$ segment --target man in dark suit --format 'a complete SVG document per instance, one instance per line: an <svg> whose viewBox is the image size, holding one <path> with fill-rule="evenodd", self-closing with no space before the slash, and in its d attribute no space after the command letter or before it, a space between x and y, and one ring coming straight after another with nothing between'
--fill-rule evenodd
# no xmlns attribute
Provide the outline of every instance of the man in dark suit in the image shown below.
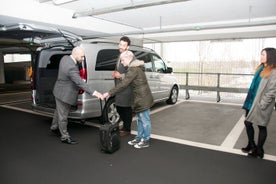
<svg viewBox="0 0 276 184"><path fill-rule="evenodd" d="M53 89L53 93L55 97L56 105L56 110L55 110L51 126L50 128L53 133L61 135L61 142L69 144L76 144L78 143L71 138L67 130L67 126L68 122L67 118L70 111L71 105L76 105L77 101L78 93L80 87L82 89L89 94L97 97L98 98L102 97L101 93L98 92L86 84L80 76L78 65L80 63L84 60L85 54L84 48L77 46L72 51L71 56L64 56L61 60L59 66L59 70L57 80Z"/></svg>
<svg viewBox="0 0 276 184"><path fill-rule="evenodd" d="M115 103L118 114L119 112L120 117L123 122L123 126L121 130L120 131L120 135L123 136L130 135L131 131L132 115L132 106L131 108L132 102L132 91L130 86L128 86L122 91L116 94L115 99ZM115 86L116 86L121 83L121 82L125 75L127 71L127 68L122 65L119 58L116 64L115 70L112 74L112 75L115 80ZM129 49L130 44L131 42L129 38L125 36L124 36L120 38L120 39L118 47L119 47L119 52L121 53Z"/></svg>

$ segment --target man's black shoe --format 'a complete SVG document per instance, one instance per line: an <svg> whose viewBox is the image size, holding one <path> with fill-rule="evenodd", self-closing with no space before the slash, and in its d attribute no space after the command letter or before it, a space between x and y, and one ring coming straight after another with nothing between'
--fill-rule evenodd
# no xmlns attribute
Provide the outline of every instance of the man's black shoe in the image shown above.
<svg viewBox="0 0 276 184"><path fill-rule="evenodd" d="M52 130L51 128L52 135L53 134L57 136L61 136L61 134L59 130L59 129Z"/></svg>
<svg viewBox="0 0 276 184"><path fill-rule="evenodd" d="M126 136L131 135L131 132L129 131L120 131L120 136Z"/></svg>
<svg viewBox="0 0 276 184"><path fill-rule="evenodd" d="M62 140L61 139L62 143L71 144L73 145L74 144L78 144L78 142L74 140L70 139L72 138L68 138L64 140Z"/></svg>

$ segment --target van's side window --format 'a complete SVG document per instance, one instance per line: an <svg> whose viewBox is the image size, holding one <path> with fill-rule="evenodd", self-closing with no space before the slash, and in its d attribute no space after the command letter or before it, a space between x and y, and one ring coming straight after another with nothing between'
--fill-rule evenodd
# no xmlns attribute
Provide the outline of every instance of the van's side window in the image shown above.
<svg viewBox="0 0 276 184"><path fill-rule="evenodd" d="M113 71L115 68L116 63L119 56L119 50L117 49L104 49L99 51L97 56L95 68L96 71Z"/></svg>
<svg viewBox="0 0 276 184"><path fill-rule="evenodd" d="M142 60L145 62L145 70L148 72L153 72L153 65L152 65L150 53L143 52L139 51L133 51L133 52L137 59Z"/></svg>
<svg viewBox="0 0 276 184"><path fill-rule="evenodd" d="M164 62L159 56L155 55L153 55L153 59L155 70L156 72L163 73L166 71L166 66Z"/></svg>

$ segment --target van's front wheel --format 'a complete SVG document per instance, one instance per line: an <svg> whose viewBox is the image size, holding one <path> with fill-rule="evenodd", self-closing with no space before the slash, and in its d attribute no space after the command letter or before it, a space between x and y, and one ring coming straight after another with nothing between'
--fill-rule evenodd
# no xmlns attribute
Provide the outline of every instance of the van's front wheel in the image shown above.
<svg viewBox="0 0 276 184"><path fill-rule="evenodd" d="M166 101L168 105L169 104L175 104L177 102L178 98L178 94L179 90L178 92L178 87L174 86L171 91L169 99Z"/></svg>
<svg viewBox="0 0 276 184"><path fill-rule="evenodd" d="M113 124L118 123L119 123L120 119L120 116L118 112L117 111L115 104L115 100L114 98L110 98L105 105L105 107L103 111L103 122L101 123L106 123L108 122Z"/></svg>

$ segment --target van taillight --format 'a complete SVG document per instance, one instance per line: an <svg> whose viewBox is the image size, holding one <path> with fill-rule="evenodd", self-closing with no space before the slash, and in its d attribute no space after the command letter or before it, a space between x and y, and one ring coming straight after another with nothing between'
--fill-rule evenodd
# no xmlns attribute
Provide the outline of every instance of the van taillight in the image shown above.
<svg viewBox="0 0 276 184"><path fill-rule="evenodd" d="M34 75L32 67L29 67L28 71L28 75L30 79L30 86L31 90L34 90Z"/></svg>
<svg viewBox="0 0 276 184"><path fill-rule="evenodd" d="M86 68L82 68L78 71L80 72L80 76L84 81L85 83L87 80L87 72ZM79 92L79 94L83 94L84 90L80 89Z"/></svg>
<svg viewBox="0 0 276 184"><path fill-rule="evenodd" d="M79 107L83 106L83 103L82 102L78 102L77 105L77 107Z"/></svg>
<svg viewBox="0 0 276 184"><path fill-rule="evenodd" d="M30 86L31 90L34 90L34 83L33 76L30 81Z"/></svg>
<svg viewBox="0 0 276 184"><path fill-rule="evenodd" d="M87 73L86 68L82 68L81 70L80 68L80 76L85 82L87 79Z"/></svg>

